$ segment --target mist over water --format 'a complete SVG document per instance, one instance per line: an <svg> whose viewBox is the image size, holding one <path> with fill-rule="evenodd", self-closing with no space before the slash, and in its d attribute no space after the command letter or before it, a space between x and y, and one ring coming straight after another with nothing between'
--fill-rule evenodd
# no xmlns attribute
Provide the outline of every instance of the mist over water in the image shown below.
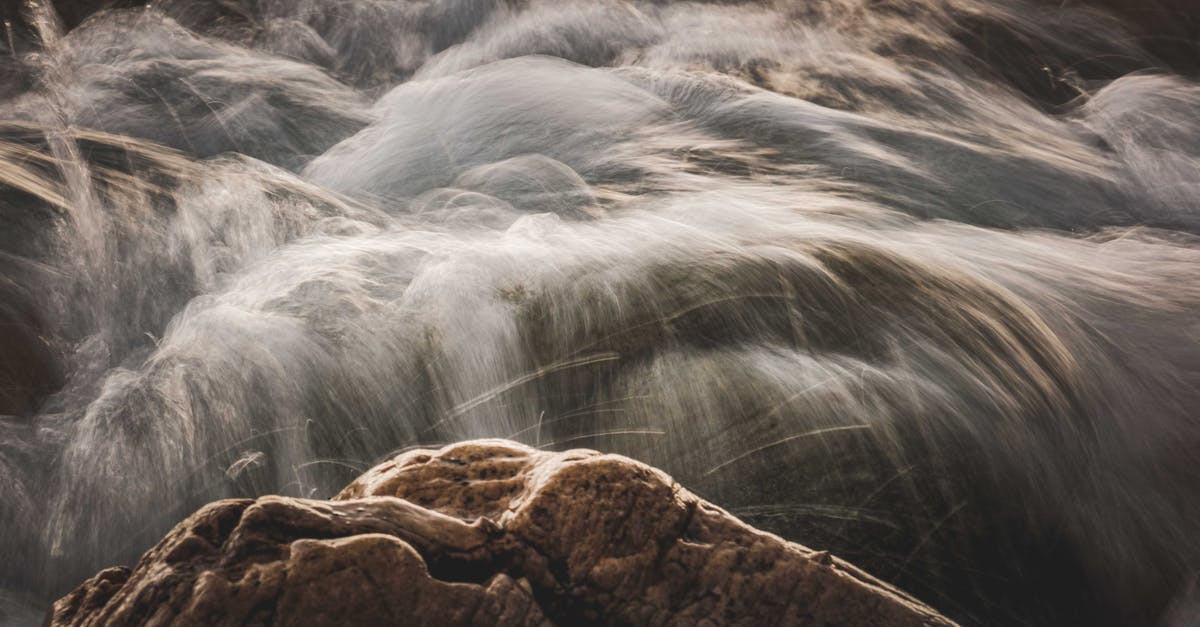
<svg viewBox="0 0 1200 627"><path fill-rule="evenodd" d="M715 3L536 0L248 0L232 3L161 0L144 7L104 10L69 28L47 6L27 6L0 46L0 624L38 621L47 604L102 567L132 562L178 520L211 499L268 493L326 498L374 463L407 446L502 436L549 449L592 448L645 460L752 524L841 555L967 624L1188 625L1200 618L1200 100L1196 40L1152 30L1195 16L1107 11L1120 6L971 0L833 0Z"/></svg>

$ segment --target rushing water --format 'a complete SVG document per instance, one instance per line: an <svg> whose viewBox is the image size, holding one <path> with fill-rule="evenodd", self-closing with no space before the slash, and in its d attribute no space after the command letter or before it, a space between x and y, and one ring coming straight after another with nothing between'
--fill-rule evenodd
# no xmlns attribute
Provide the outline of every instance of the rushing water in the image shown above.
<svg viewBox="0 0 1200 627"><path fill-rule="evenodd" d="M822 0L712 3L537 0L167 0L98 14L68 30L47 6L31 5L6 26L0 61L0 624L37 621L48 602L100 568L133 560L182 516L211 499L250 494L329 495L373 463L404 447L497 435L548 448L590 447L651 462L751 523L851 559L967 624L1194 624L1200 613L1200 87L1192 78L1198 43L1093 6L1002 0Z"/></svg>

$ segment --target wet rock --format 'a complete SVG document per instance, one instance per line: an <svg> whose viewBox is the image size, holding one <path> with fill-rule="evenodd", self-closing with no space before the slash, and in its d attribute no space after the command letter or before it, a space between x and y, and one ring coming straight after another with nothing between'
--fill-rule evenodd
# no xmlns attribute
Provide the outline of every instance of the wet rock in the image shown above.
<svg viewBox="0 0 1200 627"><path fill-rule="evenodd" d="M953 625L917 600L823 551L814 551L752 528L682 488L661 472L626 458L587 451L543 452L506 441L485 440L405 453L367 472L329 502L269 496L212 503L182 522L132 569L106 569L57 602L47 623L57 625L194 624L426 624L449 625L650 624Z"/></svg>

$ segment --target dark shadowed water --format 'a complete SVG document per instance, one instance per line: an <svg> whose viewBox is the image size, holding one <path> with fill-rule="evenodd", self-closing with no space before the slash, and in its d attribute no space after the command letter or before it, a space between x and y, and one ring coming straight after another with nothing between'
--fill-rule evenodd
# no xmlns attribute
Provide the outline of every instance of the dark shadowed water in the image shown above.
<svg viewBox="0 0 1200 627"><path fill-rule="evenodd" d="M272 493L326 497L387 454L410 446L497 435L552 449L584 447L625 454L658 466L750 523L854 561L968 625L1193 625L1200 620L1200 100L1196 19L1187 2L1082 4L1015 0L820 0L761 2L502 0L157 0L62 21L46 6L11 7L0 49L0 623L36 623L49 602L101 567L130 562L192 509L215 498Z"/></svg>

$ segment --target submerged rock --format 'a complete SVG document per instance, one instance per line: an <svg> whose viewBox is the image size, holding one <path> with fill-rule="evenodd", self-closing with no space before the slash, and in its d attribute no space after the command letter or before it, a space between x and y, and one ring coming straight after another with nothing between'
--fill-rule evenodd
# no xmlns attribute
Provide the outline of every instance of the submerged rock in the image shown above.
<svg viewBox="0 0 1200 627"><path fill-rule="evenodd" d="M131 568L103 570L54 605L49 625L396 624L464 625L649 624L942 625L954 624L918 601L835 557L756 530L679 486L662 472L626 458L589 451L544 452L506 441L481 439L434 450L409 451L365 473L329 502L271 496L211 503L182 522Z"/></svg>

